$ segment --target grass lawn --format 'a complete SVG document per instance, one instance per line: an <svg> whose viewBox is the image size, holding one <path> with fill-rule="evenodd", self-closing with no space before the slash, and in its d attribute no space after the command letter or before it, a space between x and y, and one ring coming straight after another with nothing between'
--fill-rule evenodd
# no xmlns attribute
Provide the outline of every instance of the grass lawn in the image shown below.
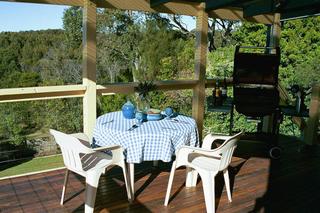
<svg viewBox="0 0 320 213"><path fill-rule="evenodd" d="M30 159L14 162L7 163L2 165L1 163L0 166L0 178L8 176L19 175L27 173L34 172L62 167L64 166L63 162L62 155L56 155L54 156L42 157Z"/></svg>

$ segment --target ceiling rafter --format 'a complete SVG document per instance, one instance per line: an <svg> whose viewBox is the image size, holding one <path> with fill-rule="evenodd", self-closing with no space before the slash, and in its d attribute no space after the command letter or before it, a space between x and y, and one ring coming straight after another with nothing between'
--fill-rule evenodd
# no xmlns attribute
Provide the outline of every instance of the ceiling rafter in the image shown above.
<svg viewBox="0 0 320 213"><path fill-rule="evenodd" d="M250 4L248 4L243 8L244 16L246 17L250 17L254 16L258 14L260 15L261 14L274 13L274 0L258 0L260 1L256 1Z"/></svg>
<svg viewBox="0 0 320 213"><path fill-rule="evenodd" d="M77 6L83 6L83 0L0 0L0 2L12 2L29 3L46 4L60 5Z"/></svg>
<svg viewBox="0 0 320 213"><path fill-rule="evenodd" d="M245 5L243 9L245 17L249 17L263 14L272 13L277 13L277 12L282 14L282 17L291 17L300 16L300 14L308 15L317 13L317 10L319 13L320 4L320 0L306 0L302 1L292 0L257 0L259 1L252 2L249 4Z"/></svg>
<svg viewBox="0 0 320 213"><path fill-rule="evenodd" d="M206 0L177 0L171 1L153 8L150 5L150 0L96 0L98 8L106 8L137 11L152 12L164 13L182 15L197 16L198 12L200 8L200 2L204 2ZM246 18L243 17L242 8L225 8L209 11L208 12L209 17L214 18L224 19L231 20L249 20L247 21L262 23L267 24L271 24L273 19L273 15L269 14ZM34 3L58 5L83 6L83 0L0 0L0 2L15 2Z"/></svg>
<svg viewBox="0 0 320 213"><path fill-rule="evenodd" d="M229 7L235 4L240 3L247 1L249 0L205 0L206 4L206 9L207 11L214 10L226 7Z"/></svg>
<svg viewBox="0 0 320 213"><path fill-rule="evenodd" d="M105 8L151 12L169 13L170 14L184 15L197 16L201 2L206 2L206 10L210 16L208 17L232 20L246 20L268 24L272 23L272 17L274 13L281 13L282 19L286 19L320 14L320 0L91 0L97 2L97 7ZM0 2L20 2L29 3L50 4L76 6L83 6L83 0L0 0Z"/></svg>
<svg viewBox="0 0 320 213"><path fill-rule="evenodd" d="M318 8L314 8L298 10L294 10L286 12L281 14L281 20L286 20L294 18L300 18L310 16L320 15L320 11L319 6Z"/></svg>
<svg viewBox="0 0 320 213"><path fill-rule="evenodd" d="M150 0L150 6L153 7L151 8L156 7L163 4L170 2L172 0Z"/></svg>

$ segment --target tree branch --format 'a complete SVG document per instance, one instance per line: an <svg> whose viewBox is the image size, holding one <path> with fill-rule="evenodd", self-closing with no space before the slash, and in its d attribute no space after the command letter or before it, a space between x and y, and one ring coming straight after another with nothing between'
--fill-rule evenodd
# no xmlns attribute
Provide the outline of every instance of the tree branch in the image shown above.
<svg viewBox="0 0 320 213"><path fill-rule="evenodd" d="M181 20L178 20L178 16L174 15L169 15L170 20L173 22L174 26L181 30L182 33L185 34L189 34L190 32L184 25L183 27L184 22L183 24Z"/></svg>

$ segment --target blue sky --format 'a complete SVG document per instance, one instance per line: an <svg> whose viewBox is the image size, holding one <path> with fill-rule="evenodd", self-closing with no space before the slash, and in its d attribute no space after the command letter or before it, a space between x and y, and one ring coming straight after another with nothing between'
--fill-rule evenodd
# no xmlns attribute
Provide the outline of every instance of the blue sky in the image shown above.
<svg viewBox="0 0 320 213"><path fill-rule="evenodd" d="M7 31L23 31L28 30L51 29L57 29L62 28L62 21L63 11L68 7L63 6L36 4L16 3L0 2L0 32Z"/></svg>
<svg viewBox="0 0 320 213"><path fill-rule="evenodd" d="M61 29L63 24L62 23L63 11L69 7L65 6L61 6L40 4L20 3L0 2L0 32L9 31L13 32L22 31L32 30L51 29ZM184 17L184 21L188 26L191 31L195 26L195 21L190 17Z"/></svg>

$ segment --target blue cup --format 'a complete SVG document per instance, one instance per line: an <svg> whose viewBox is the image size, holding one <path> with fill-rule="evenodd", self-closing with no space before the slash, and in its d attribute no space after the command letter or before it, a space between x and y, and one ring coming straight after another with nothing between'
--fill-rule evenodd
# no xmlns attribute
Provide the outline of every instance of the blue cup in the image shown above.
<svg viewBox="0 0 320 213"><path fill-rule="evenodd" d="M144 119L144 113L141 111L136 111L135 115L136 123L139 127L142 123Z"/></svg>
<svg viewBox="0 0 320 213"><path fill-rule="evenodd" d="M165 108L164 112L166 116L170 117L171 116L173 115L173 109L170 107L166 107L168 108Z"/></svg>

